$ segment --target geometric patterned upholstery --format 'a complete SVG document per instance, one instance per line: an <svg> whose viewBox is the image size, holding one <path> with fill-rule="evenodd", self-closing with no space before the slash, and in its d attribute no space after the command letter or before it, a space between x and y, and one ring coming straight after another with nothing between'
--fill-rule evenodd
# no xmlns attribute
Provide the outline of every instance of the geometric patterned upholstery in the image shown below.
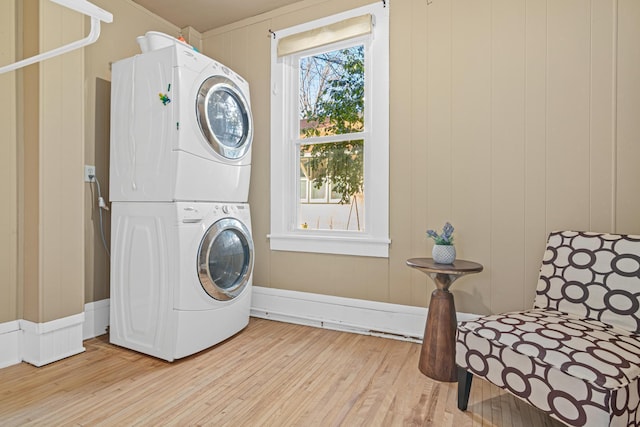
<svg viewBox="0 0 640 427"><path fill-rule="evenodd" d="M573 232L551 232L544 256L539 278L534 305L535 308L548 308L586 318L595 319L640 334L640 236L616 235L599 233Z"/></svg>
<svg viewBox="0 0 640 427"><path fill-rule="evenodd" d="M486 316L459 324L456 346L456 364L467 372L484 378L565 423L574 426L640 426L640 320L640 237L596 233L558 232L550 235L541 270L533 310ZM459 387L460 394L465 386L462 382Z"/></svg>

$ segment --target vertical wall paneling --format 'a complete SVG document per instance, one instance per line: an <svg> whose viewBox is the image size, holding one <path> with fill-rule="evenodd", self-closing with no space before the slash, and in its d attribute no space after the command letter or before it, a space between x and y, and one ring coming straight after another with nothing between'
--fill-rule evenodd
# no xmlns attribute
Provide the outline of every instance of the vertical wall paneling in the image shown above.
<svg viewBox="0 0 640 427"><path fill-rule="evenodd" d="M234 36L231 41L230 57L226 63L233 63L236 71L242 75L246 75L252 63L252 58L246 55L248 48L248 43L249 27L243 27L243 28L236 30Z"/></svg>
<svg viewBox="0 0 640 427"><path fill-rule="evenodd" d="M419 142L419 136L414 133L414 100L419 103L419 96L425 94L419 77L415 74L416 65L413 53L421 48L419 41L414 39L411 26L413 10L413 1L393 3L390 15L390 30L394 36L390 37L389 64L404 62L404 67L390 67L390 122L395 125L390 127L389 149L390 174L389 181L390 231L391 245L389 263L389 291L390 303L406 304L411 301L413 292L412 279L415 275L406 264L406 259L411 257L411 242L416 232L412 226L413 207L412 196L414 192L414 186L422 186L422 181L413 182L412 168L406 166L413 165L412 147ZM407 242L404 244L394 244L397 242Z"/></svg>
<svg viewBox="0 0 640 427"><path fill-rule="evenodd" d="M548 30L547 51L547 190L547 226L551 229L565 229L570 228L589 229L590 194L589 187L590 150L591 140L589 132L589 108L591 101L590 87L591 75L591 54L590 50L591 28L590 2L583 0L568 0L560 2L547 2L547 26Z"/></svg>
<svg viewBox="0 0 640 427"><path fill-rule="evenodd" d="M40 137L41 208L40 212L42 268L40 279L43 299L40 322L53 320L83 312L84 302L84 268L83 191L82 168L84 157L84 116L83 112L84 98L84 50L76 50L40 63L42 84L40 95L40 110L42 131ZM84 33L84 18L77 13L50 2L43 2L41 15L42 23L41 45L44 51L81 38Z"/></svg>
<svg viewBox="0 0 640 427"><path fill-rule="evenodd" d="M427 110L426 127L427 161L424 166L426 170L426 229L437 229L443 226L446 221L452 222L454 226L459 228L462 224L456 222L452 215L453 194L452 187L453 172L452 143L452 6L451 1L433 1L427 5L427 19L426 23L427 37L427 68L425 77L427 82ZM429 238L427 245L429 255L434 242ZM431 282L426 282L427 289L433 289ZM460 289L464 282L460 282L453 288Z"/></svg>
<svg viewBox="0 0 640 427"><path fill-rule="evenodd" d="M526 0L525 5L525 85L524 94L525 98L524 185L524 260L523 307L531 307L533 303L534 293L545 243L547 230L546 219L547 204L546 195L547 111L546 104L547 82L547 25L546 21L547 13L546 1L534 1Z"/></svg>
<svg viewBox="0 0 640 427"><path fill-rule="evenodd" d="M614 21L614 2L591 1L590 74L590 93L591 97L590 106L589 129L590 141L589 200L590 204L589 208L590 218L589 229L595 231L608 230L613 222L614 206L611 202L611 195L615 192L612 165L615 143L612 137L614 125L612 112L615 98L614 87L615 76L614 55L615 32Z"/></svg>
<svg viewBox="0 0 640 427"><path fill-rule="evenodd" d="M452 10L452 163L451 173L453 202L451 221L457 228L456 239L460 258L478 261L486 267L483 272L453 287L460 306L473 305L478 311L489 312L492 298L491 279L491 247L492 243L491 216L491 177L493 165L491 117L492 113L491 88L491 31L492 9L490 0L472 1L454 0Z"/></svg>
<svg viewBox="0 0 640 427"><path fill-rule="evenodd" d="M238 33L238 29L230 32L221 34L214 39L213 43L207 44L205 42L204 48L208 55L225 64L231 64L233 59L232 44L233 37Z"/></svg>
<svg viewBox="0 0 640 427"><path fill-rule="evenodd" d="M617 185L616 198L616 228L619 232L634 233L640 234L640 169L639 165L640 159L640 82L640 2L636 0L618 0L618 45L617 56L618 60L617 77L617 168L616 181Z"/></svg>
<svg viewBox="0 0 640 427"><path fill-rule="evenodd" d="M270 283L270 257L269 242L266 236L266 232L269 228L270 216L269 202L270 198L270 188L260 185L270 180L270 116L263 114L253 114L254 124L254 139L252 153L251 185L249 195L249 201L252 212L253 235L255 251L262 256L255 257L254 278L254 283ZM257 46L253 51L248 47L245 53L250 59L246 74L242 76L250 83L251 101L252 109L257 112L269 111L270 101L270 81L261 77L270 75L270 37L268 30L271 25L270 19L248 27L248 36L249 44Z"/></svg>
<svg viewBox="0 0 640 427"><path fill-rule="evenodd" d="M426 168L427 172L427 206L428 228L437 228L446 221L451 220L452 194L452 170L453 160L451 156L452 132L451 116L452 104L452 75L451 71L452 61L452 2L437 1L428 5L427 24L427 53L428 57L426 78L427 82L427 118L428 122L426 139L428 147Z"/></svg>
<svg viewBox="0 0 640 427"><path fill-rule="evenodd" d="M0 74L0 91L3 95L3 101L0 107L0 126L3 130L3 137L0 146L0 198L3 202L3 206L0 212L0 274L2 278L0 285L0 323L12 321L18 319L17 300L18 293L17 262L17 125L16 72ZM5 65L14 62L16 57L16 1L6 1L0 4L0 43L2 47L0 51L0 64Z"/></svg>
<svg viewBox="0 0 640 427"><path fill-rule="evenodd" d="M524 171L525 63L525 0L493 0L491 6L491 140L491 190L491 280L493 289L500 289L500 293L492 291L491 310L497 312L508 311L513 305L513 301L523 301L524 257L524 224L525 214Z"/></svg>
<svg viewBox="0 0 640 427"><path fill-rule="evenodd" d="M89 220L90 227L86 227L85 242L85 302L102 301L109 298L110 294L109 284L110 278L110 260L101 238L101 226L103 230L107 246L110 247L111 225L111 217L110 212L102 211L102 225L100 221L100 213L97 200L97 184L85 185L85 221ZM93 110L94 123L93 135L92 144L85 142L85 147L90 146L93 154L89 155L85 150L85 164L94 164L96 168L96 174L101 186L101 194L105 201L109 200L110 132L110 103L111 85L109 81L98 77L93 77L95 91L87 92L86 101L92 101L93 109L88 109L87 114ZM92 135L87 131L84 135ZM87 158L93 159L87 162ZM91 120L87 118L87 123Z"/></svg>
<svg viewBox="0 0 640 427"><path fill-rule="evenodd" d="M40 183L40 113L39 109L40 87L40 67L36 63L22 69L22 77L21 92L19 96L22 109L19 120L22 146L19 169L21 176L20 211L22 215L20 227L20 247L19 264L22 268L23 318L27 320L38 321L40 317L40 310L41 300L39 279L41 270L40 237L40 228L39 221L41 184ZM19 25L32 30L23 32L22 48L24 57L32 56L40 51L40 9L38 0L27 0L22 3L22 21Z"/></svg>
<svg viewBox="0 0 640 427"><path fill-rule="evenodd" d="M411 219L409 232L411 244L407 246L407 258L418 256L430 256L431 242L427 242L426 231L429 227L427 209L430 202L428 195L428 174L429 166L434 162L428 156L428 144L427 135L429 126L428 105L428 83L427 79L428 71L428 32L426 26L421 24L428 21L428 3L423 0L412 0L411 5L411 56L412 60L411 91L411 128L410 167L411 177L409 185L411 189L409 194ZM411 296L410 303L417 304L424 306L428 305L430 294L434 287L432 282L422 273L411 269Z"/></svg>
<svg viewBox="0 0 640 427"><path fill-rule="evenodd" d="M66 114L57 102L63 101L60 97L68 87L63 75L67 57L59 56L40 63L42 84L40 94L40 103L41 131L39 145L41 194L40 192L41 207L39 222L41 224L40 247L42 270L39 278L42 303L39 308L39 322L56 319L48 317L52 311L57 312L60 305L60 286L61 272L56 270L61 264L62 251L47 253L48 246L59 237L57 233L63 228L62 219L62 212L58 210L58 191L64 185L60 161L63 130L60 126L63 122ZM40 46L43 52L65 43L65 32L61 25L65 8L46 2L41 2L41 21L42 29ZM74 97L73 90L67 96ZM69 55L77 55L77 52L70 52ZM52 88L48 82L55 82Z"/></svg>

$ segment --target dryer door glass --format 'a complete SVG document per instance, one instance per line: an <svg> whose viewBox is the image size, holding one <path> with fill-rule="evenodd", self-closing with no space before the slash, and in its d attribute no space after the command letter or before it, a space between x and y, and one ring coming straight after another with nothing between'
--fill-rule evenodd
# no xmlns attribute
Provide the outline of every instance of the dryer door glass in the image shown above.
<svg viewBox="0 0 640 427"><path fill-rule="evenodd" d="M197 113L199 125L204 137L216 153L228 159L238 159L247 154L252 143L253 133L252 117L248 103L242 92L234 82L224 76L213 76L204 81L198 93L197 106Z"/></svg>
<svg viewBox="0 0 640 427"><path fill-rule="evenodd" d="M207 231L201 242L198 254L198 273L202 287L208 295L218 300L229 300L238 296L247 285L252 273L253 261L253 243L249 231L242 222L234 218L224 218L214 223Z"/></svg>

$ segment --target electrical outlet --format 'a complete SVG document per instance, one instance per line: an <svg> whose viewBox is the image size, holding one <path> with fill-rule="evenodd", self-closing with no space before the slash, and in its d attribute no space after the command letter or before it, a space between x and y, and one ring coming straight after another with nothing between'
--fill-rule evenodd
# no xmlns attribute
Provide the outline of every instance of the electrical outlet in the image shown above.
<svg viewBox="0 0 640 427"><path fill-rule="evenodd" d="M84 168L84 181L87 182L93 182L95 179L95 166L91 165L85 165Z"/></svg>

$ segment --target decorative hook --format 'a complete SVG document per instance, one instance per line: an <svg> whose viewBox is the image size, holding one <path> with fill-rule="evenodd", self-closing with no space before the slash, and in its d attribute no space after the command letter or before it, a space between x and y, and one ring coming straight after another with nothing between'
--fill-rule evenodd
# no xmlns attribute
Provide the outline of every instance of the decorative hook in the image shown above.
<svg viewBox="0 0 640 427"><path fill-rule="evenodd" d="M274 40L276 37L276 33L274 32L270 29L268 29L268 31L273 37Z"/></svg>

